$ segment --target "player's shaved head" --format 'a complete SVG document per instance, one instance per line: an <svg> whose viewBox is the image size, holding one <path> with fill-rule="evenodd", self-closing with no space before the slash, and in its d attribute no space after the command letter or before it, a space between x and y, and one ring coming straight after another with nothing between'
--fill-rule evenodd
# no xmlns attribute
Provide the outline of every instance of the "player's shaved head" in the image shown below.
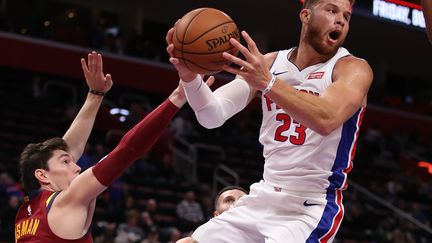
<svg viewBox="0 0 432 243"><path fill-rule="evenodd" d="M309 9L311 8L322 0L305 0L303 4L303 8L307 8ZM353 6L355 4L355 0L347 0L349 1L351 6Z"/></svg>

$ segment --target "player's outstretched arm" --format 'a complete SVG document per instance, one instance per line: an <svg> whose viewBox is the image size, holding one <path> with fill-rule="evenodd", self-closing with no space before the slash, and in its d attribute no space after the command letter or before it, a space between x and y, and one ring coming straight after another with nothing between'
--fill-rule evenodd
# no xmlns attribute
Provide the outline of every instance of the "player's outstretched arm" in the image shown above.
<svg viewBox="0 0 432 243"><path fill-rule="evenodd" d="M422 3L423 13L425 19L426 25L427 33L429 40L431 43L432 45L432 0L422 0L421 3Z"/></svg>
<svg viewBox="0 0 432 243"><path fill-rule="evenodd" d="M102 55L95 52L93 52L88 54L87 64L84 59L81 59L81 63L86 82L89 88L89 92L85 101L77 116L75 118L70 127L66 132L63 137L70 149L70 153L76 162L81 156L90 134L98 111L103 99L103 95L110 90L113 84L110 74L104 75L103 70Z"/></svg>
<svg viewBox="0 0 432 243"><path fill-rule="evenodd" d="M166 100L143 119L124 135L116 148L89 170L87 170L74 179L68 189L63 192L63 197L69 197L65 202L69 203L73 202L79 205L86 205L98 195L126 170L128 166L148 152L180 108L187 102L183 88L180 83L177 88L172 92ZM214 80L210 79L203 85L211 86Z"/></svg>
<svg viewBox="0 0 432 243"><path fill-rule="evenodd" d="M86 171L73 180L70 186L65 192L71 198L67 201L73 201L79 204L87 204L90 200L98 195L126 170L128 166L148 152L180 108L185 104L186 100L184 93L180 85L170 94L169 99L167 99L125 134L117 146L105 157L89 170Z"/></svg>
<svg viewBox="0 0 432 243"><path fill-rule="evenodd" d="M86 233L93 214L94 204L95 198L101 193L131 165L135 161L146 153L156 141L179 109L186 101L182 88L179 85L166 100L124 135L116 148L94 166L80 174L73 180L68 188L60 193L55 200L48 215L48 220L51 230L57 235L62 238L69 239L77 239L81 237Z"/></svg>
<svg viewBox="0 0 432 243"><path fill-rule="evenodd" d="M202 76L192 72L177 58L173 56L174 46L172 41L174 28L171 28L167 33L166 37L167 47L167 51L170 56L169 60L174 66L178 72L179 77L184 87L188 101L195 113L198 121L203 126L207 128L215 128L220 126L228 119L243 109L251 101L257 91L250 87L244 80L237 78L221 87L214 92L212 92L208 86L202 85L203 81Z"/></svg>

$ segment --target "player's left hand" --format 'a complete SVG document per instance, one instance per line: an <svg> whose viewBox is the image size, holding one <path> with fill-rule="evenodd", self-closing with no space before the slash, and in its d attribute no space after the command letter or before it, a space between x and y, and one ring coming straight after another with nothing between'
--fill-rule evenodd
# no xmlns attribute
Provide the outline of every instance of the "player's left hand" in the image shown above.
<svg viewBox="0 0 432 243"><path fill-rule="evenodd" d="M242 31L241 33L247 44L247 48L235 39L233 38L230 39L231 44L239 50L244 56L247 60L243 60L226 52L223 53L223 57L227 60L240 66L240 69L225 65L224 70L233 74L242 76L250 85L258 90L264 90L267 86L269 82L272 78L272 75L269 70L265 61L264 55L260 52L252 38L248 35L246 31Z"/></svg>
<svg viewBox="0 0 432 243"><path fill-rule="evenodd" d="M172 41L175 28L177 25L179 21L175 22L175 26L168 31L166 37L167 46L166 50L170 56L169 60L174 66L178 72L179 78L184 81L187 82L194 80L197 74L190 71L179 59L175 57L174 52L174 46L173 41Z"/></svg>
<svg viewBox="0 0 432 243"><path fill-rule="evenodd" d="M81 63L83 71L88 87L93 90L105 93L109 91L113 84L112 78L110 74L104 75L103 70L103 63L101 54L94 52L89 53L87 63L84 58L81 58Z"/></svg>

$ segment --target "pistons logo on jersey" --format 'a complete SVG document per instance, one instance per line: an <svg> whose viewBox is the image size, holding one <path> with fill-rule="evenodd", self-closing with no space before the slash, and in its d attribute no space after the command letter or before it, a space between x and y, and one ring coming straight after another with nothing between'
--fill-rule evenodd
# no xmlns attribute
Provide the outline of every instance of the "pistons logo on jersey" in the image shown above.
<svg viewBox="0 0 432 243"><path fill-rule="evenodd" d="M312 79L322 79L325 73L326 72L312 72L314 73L310 73L307 79L309 80Z"/></svg>

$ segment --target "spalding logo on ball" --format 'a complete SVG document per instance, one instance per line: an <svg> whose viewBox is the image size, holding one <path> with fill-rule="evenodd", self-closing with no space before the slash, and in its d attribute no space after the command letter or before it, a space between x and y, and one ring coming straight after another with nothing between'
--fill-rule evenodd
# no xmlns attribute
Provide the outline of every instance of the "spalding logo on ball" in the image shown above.
<svg viewBox="0 0 432 243"><path fill-rule="evenodd" d="M187 68L193 72L207 75L217 73L221 71L224 64L229 64L227 60L223 58L222 53L227 52L235 56L238 54L238 50L228 41L233 38L240 40L239 30L233 20L226 14L219 10L211 8L200 8L191 11L182 17L180 21L176 24L173 36L174 52L174 56L184 63Z"/></svg>

